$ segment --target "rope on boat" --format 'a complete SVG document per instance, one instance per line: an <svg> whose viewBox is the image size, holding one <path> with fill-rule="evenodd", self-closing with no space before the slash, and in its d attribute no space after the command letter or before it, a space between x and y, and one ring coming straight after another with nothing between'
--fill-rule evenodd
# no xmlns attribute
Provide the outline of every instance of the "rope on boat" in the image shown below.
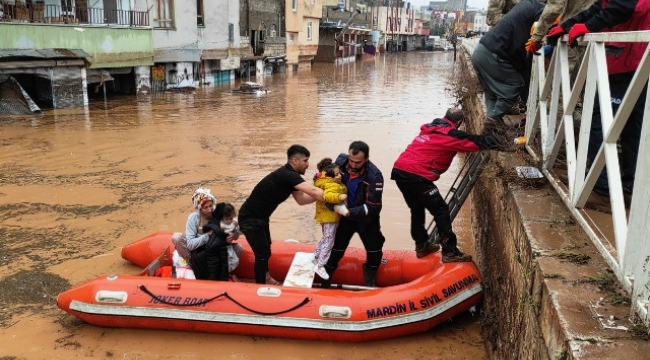
<svg viewBox="0 0 650 360"><path fill-rule="evenodd" d="M190 304L178 304L170 302L161 297L154 294L147 289L145 285L139 285L139 289L150 296L157 301L161 303L173 306L196 306L206 304L221 297L225 297L233 302L242 308L250 312L261 315L278 315L293 311L305 305L310 301L310 297L305 297L302 302L286 310L279 311L275 312L264 312L255 310L248 307L242 304L230 296L227 292L223 292L211 298Z"/></svg>
<svg viewBox="0 0 650 360"><path fill-rule="evenodd" d="M297 309L305 305L310 301L309 297L305 297L302 302L291 308L286 310L275 312L263 312L251 309L240 303L231 297L226 293L223 293L225 296L236 304L244 309L257 314L262 315L277 315L286 313Z"/></svg>

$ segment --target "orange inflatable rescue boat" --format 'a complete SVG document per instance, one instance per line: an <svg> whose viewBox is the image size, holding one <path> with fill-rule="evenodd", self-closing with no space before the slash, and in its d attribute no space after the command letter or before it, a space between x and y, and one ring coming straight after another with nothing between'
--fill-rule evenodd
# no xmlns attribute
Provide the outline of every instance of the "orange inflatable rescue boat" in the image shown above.
<svg viewBox="0 0 650 360"><path fill-rule="evenodd" d="M263 285L245 281L253 278L254 257L245 239L238 240L245 248L235 273L243 282L198 280L183 277L183 270L170 266L173 250L172 233L158 232L122 248L122 257L146 269L139 275L112 275L102 276L62 293L57 298L58 307L84 321L97 326L178 330L332 341L357 342L397 337L426 331L438 324L473 307L482 298L481 278L475 263L442 263L439 251L417 260L414 251L386 250L376 278L377 288L364 287L362 265L365 260L365 250L349 247L333 277L331 289L312 287L314 245L274 242L269 266L271 275L276 279L284 279L284 285Z"/></svg>

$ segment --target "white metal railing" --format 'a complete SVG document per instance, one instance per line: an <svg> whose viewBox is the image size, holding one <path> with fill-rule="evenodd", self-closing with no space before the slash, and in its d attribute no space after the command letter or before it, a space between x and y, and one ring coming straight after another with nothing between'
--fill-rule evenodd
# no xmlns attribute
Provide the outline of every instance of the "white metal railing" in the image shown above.
<svg viewBox="0 0 650 360"><path fill-rule="evenodd" d="M596 246L626 290L632 294L632 313L638 315L645 324L650 323L648 307L650 300L650 90L647 94L635 181L631 204L628 213L625 208L618 156L617 141L640 94L650 75L650 46L646 51L615 116L612 111L605 53L605 41L628 42L650 42L650 31L587 34L582 39L588 44L573 87L570 81L567 40L566 34L558 43L546 71L543 56L535 56L529 92L526 128L527 139L533 139L538 135L542 146L537 149L529 143L526 147L529 153L543 164L542 171L557 191L569 209ZM608 239L583 208L605 164L607 169L614 239ZM594 101L597 92L602 120L603 142L589 169L587 154ZM562 184L554 170L559 153L566 157L568 185ZM573 112L584 88L584 101L579 134L574 134L574 123Z"/></svg>

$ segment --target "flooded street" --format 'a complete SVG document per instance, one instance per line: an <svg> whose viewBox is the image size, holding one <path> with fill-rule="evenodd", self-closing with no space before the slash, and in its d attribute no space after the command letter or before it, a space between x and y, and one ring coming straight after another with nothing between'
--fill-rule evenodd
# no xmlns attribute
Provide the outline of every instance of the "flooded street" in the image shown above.
<svg viewBox="0 0 650 360"><path fill-rule="evenodd" d="M446 91L453 65L453 53L413 52L386 55L342 65L316 64L310 74L277 74L259 80L272 91L261 96L229 93L233 85L202 88L195 92L157 94L151 97L127 97L91 102L90 110L49 110L39 116L0 118L0 271L0 359L368 359L381 358L404 359L483 359L485 354L478 318L466 314L425 333L405 338L357 344L318 342L181 332L102 328L88 325L56 308L55 299L59 291L106 273L137 273L139 269L120 258L121 247L156 231L184 231L187 215L192 211L191 196L196 187L209 187L220 201L232 202L238 209L260 179L286 162L286 149L293 144L302 144L311 151L311 166L304 177L310 182L318 160L345 152L352 141L363 140L370 145L370 160L383 172L386 183L381 221L387 249L414 249L409 233L409 212L394 182L389 179L394 160L418 132L420 124L442 116L452 100ZM322 232L313 219L314 205L300 206L291 200L281 204L271 218L271 234L275 240L295 239L316 244ZM453 223L463 250L471 251L468 208ZM438 183L444 194L455 176L452 168ZM356 235L350 246L362 247Z"/></svg>

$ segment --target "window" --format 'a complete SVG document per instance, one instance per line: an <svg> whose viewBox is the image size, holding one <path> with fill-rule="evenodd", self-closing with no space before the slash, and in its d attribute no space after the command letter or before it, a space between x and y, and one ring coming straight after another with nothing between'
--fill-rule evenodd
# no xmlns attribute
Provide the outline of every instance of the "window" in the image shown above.
<svg viewBox="0 0 650 360"><path fill-rule="evenodd" d="M297 0L292 0L292 11L296 11L297 9Z"/></svg>
<svg viewBox="0 0 650 360"><path fill-rule="evenodd" d="M269 37L276 37L277 35L276 26L277 25L273 24L270 26Z"/></svg>
<svg viewBox="0 0 650 360"><path fill-rule="evenodd" d="M294 34L289 34L289 41L292 42L294 41Z"/></svg>
<svg viewBox="0 0 650 360"><path fill-rule="evenodd" d="M228 26L228 39L230 43L234 43L234 25L233 23L229 23Z"/></svg>
<svg viewBox="0 0 650 360"><path fill-rule="evenodd" d="M72 11L75 6L75 0L61 0L61 6L63 11Z"/></svg>
<svg viewBox="0 0 650 360"><path fill-rule="evenodd" d="M310 40L312 39L312 22L308 22L307 25L307 39Z"/></svg>
<svg viewBox="0 0 650 360"><path fill-rule="evenodd" d="M197 26L205 26L204 18L203 1L204 0L197 0Z"/></svg>
<svg viewBox="0 0 650 360"><path fill-rule="evenodd" d="M173 0L155 0L157 7L154 13L154 27L163 28L174 28L173 15Z"/></svg>

